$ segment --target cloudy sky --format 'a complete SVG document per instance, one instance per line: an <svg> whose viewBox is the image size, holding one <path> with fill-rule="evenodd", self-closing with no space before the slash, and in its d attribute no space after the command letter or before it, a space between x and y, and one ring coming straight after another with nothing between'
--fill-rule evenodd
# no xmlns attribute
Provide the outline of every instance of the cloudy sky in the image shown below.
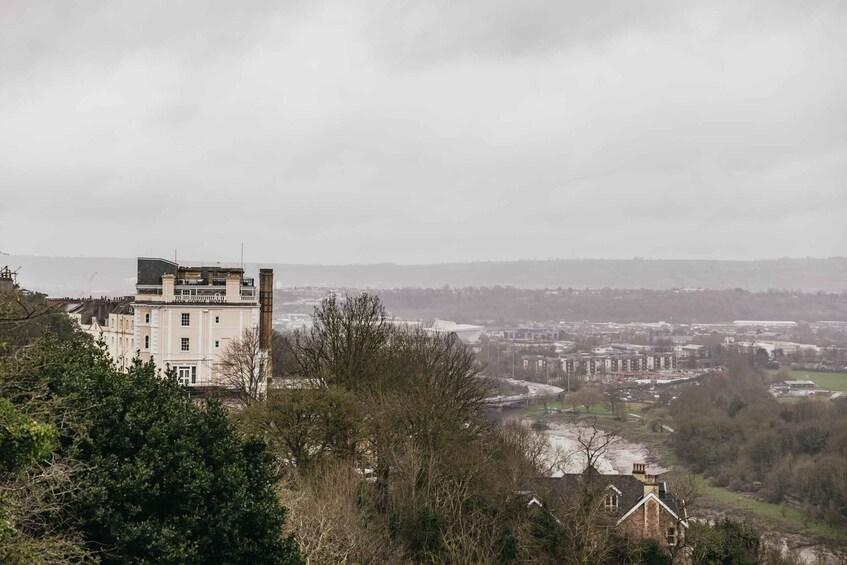
<svg viewBox="0 0 847 565"><path fill-rule="evenodd" d="M16 254L111 256L161 255L236 261L243 241L247 260L309 263L430 262L562 257L755 259L769 256L847 256L847 2L802 0L619 1L389 0L205 2L44 2L0 1L0 251Z"/></svg>

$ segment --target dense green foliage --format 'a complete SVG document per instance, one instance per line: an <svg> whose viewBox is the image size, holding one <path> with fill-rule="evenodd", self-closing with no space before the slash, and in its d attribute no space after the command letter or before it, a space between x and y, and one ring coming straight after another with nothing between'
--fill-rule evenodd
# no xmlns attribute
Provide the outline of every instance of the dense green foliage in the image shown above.
<svg viewBox="0 0 847 565"><path fill-rule="evenodd" d="M711 565L756 565L763 562L762 557L766 552L762 546L761 534L747 523L739 522L724 518L711 527L701 523L693 523L690 529L689 534L692 550L691 559L694 564Z"/></svg>
<svg viewBox="0 0 847 565"><path fill-rule="evenodd" d="M793 403L780 403L767 392L765 375L753 369L745 358L734 358L727 373L711 374L699 386L686 389L671 406L674 423L673 445L679 458L696 470L712 476L718 485L742 491L756 491L769 502L800 502L811 517L844 527L847 523L847 401L809 398Z"/></svg>
<svg viewBox="0 0 847 565"><path fill-rule="evenodd" d="M282 535L286 512L276 498L270 457L262 441L238 437L222 407L214 402L202 407L191 401L174 377L162 378L152 364L136 364L126 373L115 371L106 355L83 334L70 332L60 339L50 332L21 349L4 363L0 389L2 418L16 434L18 450L3 458L14 462L3 477L0 491L27 492L13 487L19 482L26 483L26 458L39 459L37 476L60 476L52 482L61 486L25 500L9 500L7 515L15 532L10 544L17 548L3 558L15 562L99 560L104 563L299 563L300 559L293 540ZM48 535L67 544L45 557L38 553L47 546L37 543ZM36 521L24 515L33 504L44 508ZM20 430L33 430L36 441L22 441ZM56 437L50 460L44 442Z"/></svg>
<svg viewBox="0 0 847 565"><path fill-rule="evenodd" d="M38 422L22 414L5 398L0 398L0 471L10 472L23 467L37 460L45 458L50 453L55 435L55 431L53 427Z"/></svg>

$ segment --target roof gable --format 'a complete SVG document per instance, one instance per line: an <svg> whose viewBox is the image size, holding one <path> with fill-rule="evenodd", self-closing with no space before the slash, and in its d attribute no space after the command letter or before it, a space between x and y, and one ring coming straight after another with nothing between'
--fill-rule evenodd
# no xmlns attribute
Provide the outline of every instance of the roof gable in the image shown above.
<svg viewBox="0 0 847 565"><path fill-rule="evenodd" d="M679 523L684 527L688 529L688 524L686 520L681 519L663 500L654 493L651 492L647 494L640 500L623 516L617 521L616 525L619 525L650 499L654 500Z"/></svg>

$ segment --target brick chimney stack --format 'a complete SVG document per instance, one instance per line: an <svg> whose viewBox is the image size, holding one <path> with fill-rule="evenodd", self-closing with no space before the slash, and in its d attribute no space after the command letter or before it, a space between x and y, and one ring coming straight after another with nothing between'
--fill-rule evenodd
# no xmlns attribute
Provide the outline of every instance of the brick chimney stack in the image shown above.
<svg viewBox="0 0 847 565"><path fill-rule="evenodd" d="M273 269L260 269L259 301L260 305L259 332L259 342L260 348L266 355L266 367L265 371L267 378L267 382L270 382L272 375L272 362L271 353L272 347L273 325L272 315L273 309Z"/></svg>
<svg viewBox="0 0 847 565"><path fill-rule="evenodd" d="M634 463L633 468L632 475L642 482L644 486L644 496L650 493L659 494L659 483L657 475L650 475L646 474L646 465L642 463Z"/></svg>

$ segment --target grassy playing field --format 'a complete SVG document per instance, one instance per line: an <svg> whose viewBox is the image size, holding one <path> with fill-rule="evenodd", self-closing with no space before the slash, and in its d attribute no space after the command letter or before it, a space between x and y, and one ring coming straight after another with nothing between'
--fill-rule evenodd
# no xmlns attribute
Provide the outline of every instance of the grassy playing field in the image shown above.
<svg viewBox="0 0 847 565"><path fill-rule="evenodd" d="M847 374L843 373L828 373L798 370L800 371L791 371L791 380L812 380L820 389L836 391L847 391ZM773 375L777 371L771 371Z"/></svg>

